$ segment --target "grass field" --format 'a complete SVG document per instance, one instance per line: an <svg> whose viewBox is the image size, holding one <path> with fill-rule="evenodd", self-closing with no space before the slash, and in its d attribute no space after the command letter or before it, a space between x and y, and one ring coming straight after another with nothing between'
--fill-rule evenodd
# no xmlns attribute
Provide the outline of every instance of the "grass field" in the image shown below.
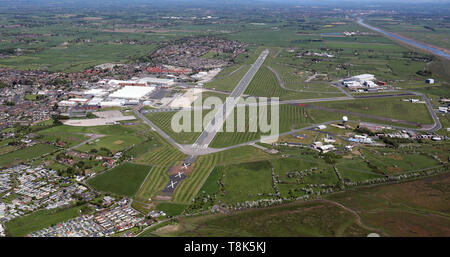
<svg viewBox="0 0 450 257"><path fill-rule="evenodd" d="M195 122L194 113L191 111L183 111L185 114L190 116L190 120L184 121L184 119L179 122L185 122L190 123L190 131L186 132L184 131L177 133L172 130L172 120L176 112L149 113L145 115L151 121L170 136L176 141L183 144L190 144L194 143L196 139L197 139L201 132L193 132L196 125ZM202 116L204 117L210 111L203 111ZM202 126L202 123L199 123L198 126Z"/></svg>
<svg viewBox="0 0 450 257"><path fill-rule="evenodd" d="M149 199L155 196L157 192L163 189L165 185L169 182L169 177L167 174L168 169L174 165L177 162L183 161L187 156L169 144L161 137L157 133L152 132L151 134L160 146L140 155L135 161L136 162L142 164L150 165L154 166L151 172L145 180L142 185L140 189L137 193L135 197L136 200L144 203L149 201Z"/></svg>
<svg viewBox="0 0 450 257"><path fill-rule="evenodd" d="M285 104L279 106L279 132L282 133L308 126L317 123L333 120L338 120L342 118L342 114L331 112L308 109L298 106ZM247 106L245 112L244 123L238 123L238 112L236 108L233 117L229 116L224 125L224 131L218 132L211 144L211 147L220 148L234 145L260 139L262 135L269 135L269 133L264 133L258 128L256 132L250 132L249 121L251 116L251 120L259 124L259 118L254 119ZM176 141L183 144L193 144L201 132L183 132L177 133L171 129L171 120L175 112L169 112L165 113L155 113L147 114L147 117ZM234 119L233 131L227 132L227 125L232 119ZM267 117L270 125L272 124L271 115L271 107L267 108ZM211 117L209 115L210 111L203 111L203 117L208 121ZM192 113L191 117L192 121L190 127L194 131L194 116ZM245 132L236 132L238 128Z"/></svg>
<svg viewBox="0 0 450 257"><path fill-rule="evenodd" d="M146 153L160 146L160 143L155 140L150 140L138 144L136 145L132 148L125 152L127 155L132 156L134 157L132 158L138 158L145 154Z"/></svg>
<svg viewBox="0 0 450 257"><path fill-rule="evenodd" d="M140 143L142 139L134 135L111 135L113 136L108 136L100 138L89 144L85 144L75 149L78 151L87 152L93 149L100 150L101 148L105 148L109 149L113 153L115 153L123 150L133 145Z"/></svg>
<svg viewBox="0 0 450 257"><path fill-rule="evenodd" d="M124 163L112 169L100 174L94 177L88 181L89 185L90 185L99 191L107 192L122 196L133 197L148 174L152 168L150 166L142 165L131 163Z"/></svg>
<svg viewBox="0 0 450 257"><path fill-rule="evenodd" d="M280 85L274 73L266 67L261 67L253 79L244 93L250 95L254 96L267 97L278 97L282 100L302 99L313 98L321 98L330 97L343 96L343 94L332 87L325 84L317 84L317 83L305 86L303 86L303 92L299 92L283 89ZM297 88L299 91L300 89L298 86Z"/></svg>
<svg viewBox="0 0 450 257"><path fill-rule="evenodd" d="M275 193L272 187L271 170L270 162L266 161L261 161L259 162L254 162L228 166L223 169L224 175L223 181L225 190L225 193L221 200L226 203L231 203L257 200L263 198L272 198L267 196L263 197L257 195L260 194L266 194Z"/></svg>
<svg viewBox="0 0 450 257"><path fill-rule="evenodd" d="M376 152L368 150L362 150L364 157L372 164L376 166L381 170L387 174L399 174L418 170L437 166L440 164L436 160L429 156L412 152L404 151L392 151L381 149Z"/></svg>
<svg viewBox="0 0 450 257"><path fill-rule="evenodd" d="M450 174L445 174L399 184L383 185L358 189L331 195L326 198L338 202L360 214L363 223L369 226L378 228L388 236L446 236L450 235L449 203L449 196L448 185L450 178Z"/></svg>
<svg viewBox="0 0 450 257"><path fill-rule="evenodd" d="M217 162L217 155L208 155L204 156L199 156L193 164L193 169L189 176L184 180L180 184L175 190L173 196L172 200L175 202L185 203L189 203L196 195L206 180L213 169Z"/></svg>
<svg viewBox="0 0 450 257"><path fill-rule="evenodd" d="M353 181L351 182L361 181L369 179L379 178L383 177L381 174L373 172L367 165L367 163L366 163L361 160L357 160L351 159L352 160L344 161L340 162L336 165L340 173L343 177L344 181Z"/></svg>
<svg viewBox="0 0 450 257"><path fill-rule="evenodd" d="M53 146L48 144L38 144L30 147L26 147L22 149L11 152L1 155L0 156L0 167L3 166L8 166L33 159L56 150L57 149Z"/></svg>
<svg viewBox="0 0 450 257"><path fill-rule="evenodd" d="M279 176L279 180L282 181L278 186L281 196L285 198L302 196L306 193L300 189L304 187L307 187L312 184L317 185L325 185L333 187L337 184L338 180L331 166L326 164L320 159L313 160L305 158L301 158L305 155L300 155L300 157L277 159L271 160L271 164L274 169L275 174ZM289 177L287 176L289 172L304 172L314 167L316 170L312 171L311 175L307 175L302 177Z"/></svg>
<svg viewBox="0 0 450 257"><path fill-rule="evenodd" d="M81 210L82 206L77 206L79 207L75 207L64 209L43 210L37 211L25 216L17 218L9 222L5 223L5 225L8 236L18 237L22 237L27 235L32 232L52 226L64 221L74 218L80 215Z"/></svg>
<svg viewBox="0 0 450 257"><path fill-rule="evenodd" d="M311 105L321 106L331 108L366 114L401 120L416 122L420 124L432 124L433 121L425 104L418 104L402 101L406 97L388 97L390 98L368 99L359 99L348 101L313 103ZM350 114L348 119L353 119ZM420 97L411 97L417 99Z"/></svg>
<svg viewBox="0 0 450 257"><path fill-rule="evenodd" d="M162 211L163 211L169 216L175 216L181 214L186 207L188 206L184 204L168 203L164 202L157 205L157 210Z"/></svg>
<svg viewBox="0 0 450 257"><path fill-rule="evenodd" d="M411 21L399 19L387 19L379 18L375 19L373 18L368 21L369 23L384 29L391 32L397 33L404 36L423 42L429 43L439 47L450 49L450 44L448 41L448 34L450 33L450 29L444 25L431 19L422 19L418 21Z"/></svg>
<svg viewBox="0 0 450 257"><path fill-rule="evenodd" d="M235 236L239 237L246 236L262 237L267 236L281 237L324 236L365 236L371 232L361 227L356 224L356 219L351 213L346 211L335 205L321 202L311 202L307 203L294 203L286 205L274 207L235 212L229 215L220 214L195 217L183 218L179 219L179 225L172 225L174 229L167 231L161 230L152 234L162 236L185 236L189 237L196 236Z"/></svg>
<svg viewBox="0 0 450 257"><path fill-rule="evenodd" d="M222 71L216 76L220 77L209 82L205 85L207 88L224 91L228 91L231 92L236 86L248 70L251 67L248 65L242 65L244 66L237 71L230 75L231 72L234 72L226 69ZM241 66L236 67L234 66L232 67L236 69L235 70Z"/></svg>

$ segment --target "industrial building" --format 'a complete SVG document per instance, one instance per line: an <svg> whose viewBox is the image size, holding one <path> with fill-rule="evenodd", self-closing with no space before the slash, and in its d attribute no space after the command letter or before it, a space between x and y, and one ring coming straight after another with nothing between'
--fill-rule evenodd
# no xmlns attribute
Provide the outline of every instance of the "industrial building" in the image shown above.
<svg viewBox="0 0 450 257"><path fill-rule="evenodd" d="M151 87L131 86L123 86L125 87L121 88L108 96L110 98L131 99L138 100L142 98L146 95L150 93L155 90L155 87Z"/></svg>

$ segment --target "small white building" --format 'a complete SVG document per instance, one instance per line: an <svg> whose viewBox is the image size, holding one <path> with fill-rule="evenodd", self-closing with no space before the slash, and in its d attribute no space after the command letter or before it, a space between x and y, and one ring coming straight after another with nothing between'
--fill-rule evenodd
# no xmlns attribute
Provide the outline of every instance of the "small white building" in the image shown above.
<svg viewBox="0 0 450 257"><path fill-rule="evenodd" d="M427 78L425 82L428 84L434 84L435 83L434 79L428 78L428 80Z"/></svg>
<svg viewBox="0 0 450 257"><path fill-rule="evenodd" d="M330 151L335 150L335 149L334 145L328 144L327 145L323 145L316 148L323 153L329 152Z"/></svg>

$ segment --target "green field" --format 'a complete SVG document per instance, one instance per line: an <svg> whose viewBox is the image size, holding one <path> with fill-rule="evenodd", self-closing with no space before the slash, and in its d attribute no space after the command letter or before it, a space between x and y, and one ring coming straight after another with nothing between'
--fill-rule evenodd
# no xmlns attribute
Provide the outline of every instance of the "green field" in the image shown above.
<svg viewBox="0 0 450 257"><path fill-rule="evenodd" d="M155 133L151 134L160 146L149 151L139 156L135 161L136 162L141 164L150 165L154 166L151 172L148 176L143 183L141 188L137 193L135 197L137 201L145 203L150 201L149 199L154 197L159 191L163 189L165 185L169 182L169 177L167 174L167 172L171 166L173 166L176 162L180 162L184 160L186 156L164 140L162 137Z"/></svg>
<svg viewBox="0 0 450 257"><path fill-rule="evenodd" d="M423 154L405 151L389 151L384 149L376 152L368 150L363 150L362 152L365 158L372 164L378 167L382 171L387 174L399 174L407 172L410 172L427 168L439 166L439 162L438 162L430 156Z"/></svg>
<svg viewBox="0 0 450 257"><path fill-rule="evenodd" d="M402 99L407 99L411 98L418 99L421 97L387 97L389 98L369 99L359 99L348 101L313 103L311 105L321 106L331 108L349 111L364 114L366 114L395 119L416 122L420 124L432 124L433 121L425 104L413 103L402 101ZM349 119L354 119L350 113ZM356 119L365 119L360 117L359 117ZM381 120L380 123L384 123Z"/></svg>
<svg viewBox="0 0 450 257"><path fill-rule="evenodd" d="M183 210L188 206L184 204L166 203L161 203L157 205L157 210L162 211L163 211L169 216L175 216L180 214L184 211Z"/></svg>
<svg viewBox="0 0 450 257"><path fill-rule="evenodd" d="M207 155L205 156L199 156L193 165L193 169L190 175L184 180L180 184L175 190L173 196L172 200L176 202L189 203L196 195L206 180L213 169L217 162L217 155Z"/></svg>
<svg viewBox="0 0 450 257"><path fill-rule="evenodd" d="M323 113L316 110L308 110L299 106L289 105L280 105L279 110L279 129L280 133L286 132L313 124L332 120L340 119L343 116L336 113L328 112ZM238 112L235 108L234 117L229 116L223 127L227 128L227 124L234 118L234 126L232 131L236 131L238 127L243 128L245 132L227 132L226 128L224 132L218 132L211 145L211 147L219 148L238 144L260 139L261 135L268 135L268 133L262 133L258 128L256 132L250 132L249 125L249 117L252 115L247 107L245 111L244 123L238 123ZM177 133L171 129L171 120L175 112L167 112L163 113L155 113L147 114L147 117L176 141L176 142L184 144L190 143L191 145L197 139L201 132L183 132ZM271 119L271 110L270 106L267 110L267 115L270 125ZM192 113L191 118L191 129L194 130L194 116ZM210 111L203 111L203 117L209 116ZM259 123L259 118L254 121Z"/></svg>
<svg viewBox="0 0 450 257"><path fill-rule="evenodd" d="M0 167L3 166L11 166L11 165L30 160L34 158L40 157L45 154L55 151L57 149L53 146L48 144L38 144L30 147L26 147L22 149L11 152L1 155L0 156Z"/></svg>
<svg viewBox="0 0 450 257"><path fill-rule="evenodd" d="M115 153L123 150L131 146L142 142L142 139L134 135L114 135L112 136L107 136L96 140L90 144L85 144L81 146L76 149L77 151L88 152L93 149L101 150L99 149L104 148L108 149L113 153Z"/></svg>
<svg viewBox="0 0 450 257"><path fill-rule="evenodd" d="M122 196L126 196L133 197L148 174L152 168L149 166L136 164L127 162L120 165L108 171L106 171L94 177L88 181L89 185L95 188L96 190L111 193Z"/></svg>
<svg viewBox="0 0 450 257"><path fill-rule="evenodd" d="M273 193L271 175L271 166L269 161L262 161L260 162L255 162L226 166L223 171L224 175L223 182L225 190L225 194L220 199L226 203L231 203L257 200L263 198L272 198L270 197L262 197L257 194L268 194Z"/></svg>
<svg viewBox="0 0 450 257"><path fill-rule="evenodd" d="M269 97L278 97L282 100L302 99L313 98L319 98L332 97L343 96L343 94L336 89L324 83L323 84L319 83L310 84L301 86L301 88L298 84L296 90L303 90L301 91L296 91L284 89L281 87L274 73L266 67L261 67L253 79L244 93L252 96Z"/></svg>
<svg viewBox="0 0 450 257"><path fill-rule="evenodd" d="M42 210L37 211L25 216L17 218L9 222L5 223L5 225L8 236L18 237L22 237L27 235L32 232L52 226L56 225L61 222L74 218L80 215L83 206L74 207L65 209Z"/></svg>

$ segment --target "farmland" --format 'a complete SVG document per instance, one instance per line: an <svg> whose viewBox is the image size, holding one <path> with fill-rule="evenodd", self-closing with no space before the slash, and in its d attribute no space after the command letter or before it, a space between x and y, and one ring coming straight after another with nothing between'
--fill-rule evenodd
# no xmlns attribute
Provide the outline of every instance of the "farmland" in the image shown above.
<svg viewBox="0 0 450 257"><path fill-rule="evenodd" d="M19 150L14 151L1 155L0 156L0 166L10 166L16 163L18 163L30 160L34 158L40 157L51 152L55 151L56 149L54 146L46 144L38 144L31 147L27 147Z"/></svg>
<svg viewBox="0 0 450 257"><path fill-rule="evenodd" d="M89 180L89 184L97 190L114 194L122 196L127 196L131 197L135 195L140 186L142 182L150 171L152 167L148 166L129 163L124 163L110 170L102 173Z"/></svg>
<svg viewBox="0 0 450 257"><path fill-rule="evenodd" d="M84 206L79 206L77 207L62 209L46 210L42 210L14 220L10 222L6 223L6 227L10 236L21 237L25 236L30 233L47 227L55 225L60 222L65 221L77 217L80 213Z"/></svg>

